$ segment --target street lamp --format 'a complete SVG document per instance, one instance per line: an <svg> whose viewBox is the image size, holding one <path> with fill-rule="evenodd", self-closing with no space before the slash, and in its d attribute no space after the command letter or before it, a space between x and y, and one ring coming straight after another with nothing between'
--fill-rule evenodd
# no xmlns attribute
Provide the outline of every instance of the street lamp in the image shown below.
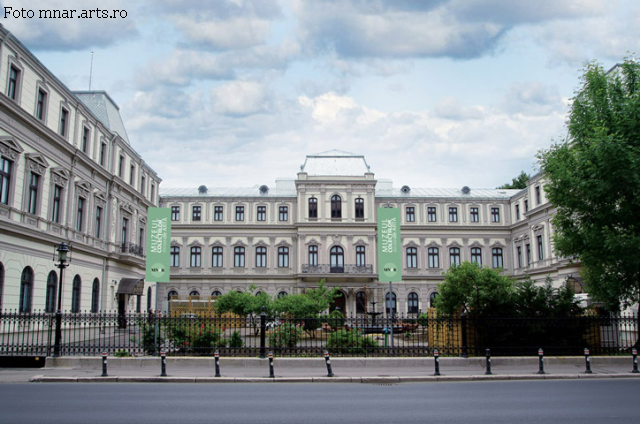
<svg viewBox="0 0 640 424"><path fill-rule="evenodd" d="M58 292L58 302L56 314L56 323L54 347L53 357L60 357L62 310L61 312L62 304L62 293L63 271L69 264L70 261L70 257L68 258L70 252L70 248L65 242L61 242L59 246L54 246L54 263L56 259L57 254L57 261L56 265L60 270Z"/></svg>

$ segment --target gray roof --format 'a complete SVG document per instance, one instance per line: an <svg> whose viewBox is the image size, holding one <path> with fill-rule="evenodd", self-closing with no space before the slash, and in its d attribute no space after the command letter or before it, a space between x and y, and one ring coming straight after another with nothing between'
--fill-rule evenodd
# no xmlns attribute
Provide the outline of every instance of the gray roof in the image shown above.
<svg viewBox="0 0 640 424"><path fill-rule="evenodd" d="M332 150L311 155L307 155L305 162L301 167L301 172L305 172L310 176L363 176L367 173L371 172L364 156L338 150Z"/></svg>
<svg viewBox="0 0 640 424"><path fill-rule="evenodd" d="M468 193L464 193L462 188L411 188L404 186L403 188L393 187L392 180L381 180L377 181L376 190L376 198L386 198L390 197L397 198L442 198L471 199L509 199L523 190L503 189L468 188ZM402 190L406 187L410 190Z"/></svg>
<svg viewBox="0 0 640 424"><path fill-rule="evenodd" d="M118 106L105 91L74 91L73 94L88 107L91 112L111 131L118 134L128 144L130 144L122 119L120 115Z"/></svg>
<svg viewBox="0 0 640 424"><path fill-rule="evenodd" d="M297 194L294 180L277 180L275 188L270 188L265 192L260 191L262 186L256 185L252 187L227 188L223 187L217 187L207 188L205 192L201 193L199 188L160 188L160 196L165 198L172 197L265 197L291 197L295 198Z"/></svg>

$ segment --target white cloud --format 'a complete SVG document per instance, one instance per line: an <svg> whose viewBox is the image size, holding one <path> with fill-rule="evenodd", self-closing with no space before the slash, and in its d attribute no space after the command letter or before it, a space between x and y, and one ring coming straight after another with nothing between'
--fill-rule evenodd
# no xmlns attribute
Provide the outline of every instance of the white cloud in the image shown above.
<svg viewBox="0 0 640 424"><path fill-rule="evenodd" d="M234 81L221 86L214 89L212 93L214 111L221 114L235 116L246 116L265 111L267 107L267 98L266 89L264 85L260 83L249 81Z"/></svg>

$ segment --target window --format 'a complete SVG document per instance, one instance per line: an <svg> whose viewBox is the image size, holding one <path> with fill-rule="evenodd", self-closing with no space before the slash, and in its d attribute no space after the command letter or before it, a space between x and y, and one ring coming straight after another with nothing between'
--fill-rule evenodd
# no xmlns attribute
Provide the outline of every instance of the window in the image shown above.
<svg viewBox="0 0 640 424"><path fill-rule="evenodd" d="M150 287L148 287L147 292L147 303L146 310L150 315L152 312L152 288Z"/></svg>
<svg viewBox="0 0 640 424"><path fill-rule="evenodd" d="M395 315L396 312L397 314L397 309L396 294L387 292L385 297L385 301L386 309L387 314L391 314L391 310L393 310Z"/></svg>
<svg viewBox="0 0 640 424"><path fill-rule="evenodd" d="M102 211L102 207L98 206L96 209L95 224L95 232L94 234L96 238L100 238L101 232L101 227Z"/></svg>
<svg viewBox="0 0 640 424"><path fill-rule="evenodd" d="M137 313L141 313L141 307L142 301L141 303L142 297L142 295L137 295L136 298L136 311Z"/></svg>
<svg viewBox="0 0 640 424"><path fill-rule="evenodd" d="M309 218L317 218L318 216L317 203L317 198L313 197L309 198L308 202L309 214Z"/></svg>
<svg viewBox="0 0 640 424"><path fill-rule="evenodd" d="M66 137L68 132L68 129L69 111L62 107L60 115L59 130L59 134L64 137Z"/></svg>
<svg viewBox="0 0 640 424"><path fill-rule="evenodd" d="M4 283L4 267L1 261L0 263L0 310L2 310L2 298Z"/></svg>
<svg viewBox="0 0 640 424"><path fill-rule="evenodd" d="M243 247L235 247L234 250L234 267L244 267L245 265L245 248Z"/></svg>
<svg viewBox="0 0 640 424"><path fill-rule="evenodd" d="M219 246L216 246L212 248L212 267L220 268L223 267L223 248Z"/></svg>
<svg viewBox="0 0 640 424"><path fill-rule="evenodd" d="M52 206L52 210L51 221L56 223L60 223L60 211L61 203L62 187L54 184L54 189Z"/></svg>
<svg viewBox="0 0 640 424"><path fill-rule="evenodd" d="M407 301L408 305L408 313L417 314L419 311L419 301L418 294L414 292L410 292L408 295Z"/></svg>
<svg viewBox="0 0 640 424"><path fill-rule="evenodd" d="M85 199L81 197L79 197L77 203L76 225L76 229L78 232L82 232L83 226L83 217L84 203ZM123 241L124 243L124 238Z"/></svg>
<svg viewBox="0 0 640 424"><path fill-rule="evenodd" d="M145 176L141 176L140 191L140 193L143 195L141 196L145 196L146 188L146 180Z"/></svg>
<svg viewBox="0 0 640 424"><path fill-rule="evenodd" d="M340 268L344 267L344 253L343 249L339 246L333 246L330 250L330 264L331 268Z"/></svg>
<svg viewBox="0 0 640 424"><path fill-rule="evenodd" d="M435 307L435 301L438 295L438 293L436 292L432 292L429 297L430 297L430 307Z"/></svg>
<svg viewBox="0 0 640 424"><path fill-rule="evenodd" d="M520 218L520 210L519 205L516 204L515 206L515 210L516 220L519 220Z"/></svg>
<svg viewBox="0 0 640 424"><path fill-rule="evenodd" d="M458 214L457 207L449 207L449 221L452 222L457 222L458 220Z"/></svg>
<svg viewBox="0 0 640 424"><path fill-rule="evenodd" d="M154 202L155 198L155 185L153 184L151 184L150 199L151 202Z"/></svg>
<svg viewBox="0 0 640 424"><path fill-rule="evenodd" d="M121 238L122 236L122 241L123 247L128 240L128 219L124 218L123 217L122 226L122 231Z"/></svg>
<svg viewBox="0 0 640 424"><path fill-rule="evenodd" d="M289 248L283 246L278 248L278 267L281 268L288 268L289 266Z"/></svg>
<svg viewBox="0 0 640 424"><path fill-rule="evenodd" d="M211 296L215 297L223 295L222 294L222 292L218 290L214 290L211 294Z"/></svg>
<svg viewBox="0 0 640 424"><path fill-rule="evenodd" d="M22 273L21 278L19 306L19 312L23 313L27 313L31 312L32 305L33 285L33 270L29 267L25 267Z"/></svg>
<svg viewBox="0 0 640 424"><path fill-rule="evenodd" d="M125 157L122 154L119 158L118 172L118 176L121 178L123 178L123 170Z"/></svg>
<svg viewBox="0 0 640 424"><path fill-rule="evenodd" d="M539 205L541 204L541 191L540 186L536 186L535 188L536 204Z"/></svg>
<svg viewBox="0 0 640 424"><path fill-rule="evenodd" d="M449 249L450 259L450 266L459 266L460 264L460 249L456 247L454 247Z"/></svg>
<svg viewBox="0 0 640 424"><path fill-rule="evenodd" d="M130 168L130 176L129 182L132 187L134 183L135 171L135 165L131 165Z"/></svg>
<svg viewBox="0 0 640 424"><path fill-rule="evenodd" d="M7 92L8 97L14 100L18 100L19 89L20 79L20 75L21 73L19 69L11 65L9 73L9 80Z"/></svg>
<svg viewBox="0 0 640 424"><path fill-rule="evenodd" d="M46 294L45 303L45 312L50 313L55 312L56 304L56 295L57 279L57 275L55 271L51 271L47 278Z"/></svg>
<svg viewBox="0 0 640 424"><path fill-rule="evenodd" d="M173 267L179 267L180 265L180 248L176 246L171 246L170 251L170 266Z"/></svg>
<svg viewBox="0 0 640 424"><path fill-rule="evenodd" d="M235 220L238 221L244 221L244 206L236 206Z"/></svg>
<svg viewBox="0 0 640 424"><path fill-rule="evenodd" d="M256 267L266 267L267 259L267 251L266 247L257 247L256 250Z"/></svg>
<svg viewBox="0 0 640 424"><path fill-rule="evenodd" d="M223 219L223 207L221 206L215 206L214 209L214 221L222 221Z"/></svg>
<svg viewBox="0 0 640 424"><path fill-rule="evenodd" d="M406 207L405 211L406 213L406 222L415 222L415 207Z"/></svg>
<svg viewBox="0 0 640 424"><path fill-rule="evenodd" d="M277 297L278 299L288 296L288 293L285 291L280 291L279 293L278 291Z"/></svg>
<svg viewBox="0 0 640 424"><path fill-rule="evenodd" d="M366 265L365 246L356 246L356 266L357 266L361 267Z"/></svg>
<svg viewBox="0 0 640 424"><path fill-rule="evenodd" d="M407 268L417 268L417 248L413 247L410 247L406 249L406 254Z"/></svg>
<svg viewBox="0 0 640 424"><path fill-rule="evenodd" d="M99 309L99 285L100 287L99 281L96 277L93 282L92 289L91 311L93 313L97 313Z"/></svg>
<svg viewBox="0 0 640 424"><path fill-rule="evenodd" d="M39 188L39 175L32 172L30 175L29 192L28 205L27 212L34 215L37 214L38 186Z"/></svg>
<svg viewBox="0 0 640 424"><path fill-rule="evenodd" d="M279 221L288 221L288 206L280 206L279 209Z"/></svg>
<svg viewBox="0 0 640 424"><path fill-rule="evenodd" d="M178 206L171 206L171 221L179 221L180 219L180 207Z"/></svg>
<svg viewBox="0 0 640 424"><path fill-rule="evenodd" d="M9 201L9 193L11 178L11 168L12 162L7 159L3 157L0 157L0 202L4 204L8 205Z"/></svg>
<svg viewBox="0 0 640 424"><path fill-rule="evenodd" d="M89 128L85 127L83 127L83 132L82 137L81 148L84 153L88 153L89 141L90 136L90 132Z"/></svg>
<svg viewBox="0 0 640 424"><path fill-rule="evenodd" d="M503 268L503 253L502 248L493 248L492 251L492 258L493 268Z"/></svg>
<svg viewBox="0 0 640 424"><path fill-rule="evenodd" d="M145 243L145 239L144 235L145 235L144 231L145 231L144 227L141 225L139 229L139 237L138 244L140 249L142 249L142 247Z"/></svg>
<svg viewBox="0 0 640 424"><path fill-rule="evenodd" d="M258 206L257 209L257 221L266 221L266 206Z"/></svg>
<svg viewBox="0 0 640 424"><path fill-rule="evenodd" d="M428 222L437 222L436 207L428 207L427 210L428 218Z"/></svg>
<svg viewBox="0 0 640 424"><path fill-rule="evenodd" d="M308 247L308 260L309 266L318 266L318 246L313 245Z"/></svg>
<svg viewBox="0 0 640 424"><path fill-rule="evenodd" d="M40 120L44 120L46 113L47 97L47 93L41 89L39 89L38 92L37 100L36 105L36 115L35 113L36 118Z"/></svg>
<svg viewBox="0 0 640 424"><path fill-rule="evenodd" d="M71 312L76 313L80 312L81 298L81 279L79 275L76 275L73 280L72 289Z"/></svg>
<svg viewBox="0 0 640 424"><path fill-rule="evenodd" d="M331 218L334 219L340 219L341 217L341 197L338 195L333 195L331 198Z"/></svg>
<svg viewBox="0 0 640 424"><path fill-rule="evenodd" d="M201 254L202 250L201 247L195 246L190 248L190 267L194 268L198 268L201 267Z"/></svg>
<svg viewBox="0 0 640 424"><path fill-rule="evenodd" d="M476 264L480 267L482 267L482 259L481 248L475 247L471 249L471 263L475 263Z"/></svg>
<svg viewBox="0 0 640 424"><path fill-rule="evenodd" d="M529 208L528 200L524 200L524 211L525 213L528 212Z"/></svg>
<svg viewBox="0 0 640 424"><path fill-rule="evenodd" d="M500 221L500 209L497 207L492 207L491 210L491 221L495 223L501 222Z"/></svg>
<svg viewBox="0 0 640 424"><path fill-rule="evenodd" d="M193 206L192 213L192 220L195 221L200 221L201 219L201 206Z"/></svg>
<svg viewBox="0 0 640 424"><path fill-rule="evenodd" d="M439 249L436 247L431 247L429 248L428 249L428 254L429 268L439 268Z"/></svg>
<svg viewBox="0 0 640 424"><path fill-rule="evenodd" d="M517 249L517 255L518 267L521 268L522 266L522 250L521 246L518 246Z"/></svg>
<svg viewBox="0 0 640 424"><path fill-rule="evenodd" d="M470 210L470 222L479 222L479 211L478 207L471 207Z"/></svg>
<svg viewBox="0 0 640 424"><path fill-rule="evenodd" d="M364 199L360 198L356 198L355 201L355 218L358 219L364 219Z"/></svg>
<svg viewBox="0 0 640 424"><path fill-rule="evenodd" d="M358 291L356 294L356 313L362 313L360 314L366 313L366 293L363 291Z"/></svg>
<svg viewBox="0 0 640 424"><path fill-rule="evenodd" d="M197 297L195 296L199 297L200 296L200 292L197 290L191 290L189 294L190 297Z"/></svg>
<svg viewBox="0 0 640 424"><path fill-rule="evenodd" d="M527 265L528 267L531 263L531 251L530 244L526 244L525 246L526 252Z"/></svg>
<svg viewBox="0 0 640 424"><path fill-rule="evenodd" d="M106 155L107 144L103 142L101 145L99 155L99 163L102 167L103 166L105 165L105 161Z"/></svg>
<svg viewBox="0 0 640 424"><path fill-rule="evenodd" d="M538 257L539 260L543 260L544 259L543 242L542 235L538 235L537 237Z"/></svg>

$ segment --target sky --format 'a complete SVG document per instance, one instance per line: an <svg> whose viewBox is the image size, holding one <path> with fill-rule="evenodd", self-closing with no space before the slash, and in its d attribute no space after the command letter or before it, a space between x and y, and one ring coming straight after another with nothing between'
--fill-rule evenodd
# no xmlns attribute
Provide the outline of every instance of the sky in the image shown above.
<svg viewBox="0 0 640 424"><path fill-rule="evenodd" d="M0 0L0 22L28 47L70 90L106 90L119 106L131 144L169 188L271 186L278 178L294 179L307 155L335 149L364 155L375 177L416 188L493 188L508 182L521 172L538 173L536 153L566 136L565 120L585 64L595 60L607 69L640 51L640 2L633 0L111 0ZM107 11L108 18L76 19L38 19L39 10L93 10ZM22 9L34 11L34 19L3 13Z"/></svg>

